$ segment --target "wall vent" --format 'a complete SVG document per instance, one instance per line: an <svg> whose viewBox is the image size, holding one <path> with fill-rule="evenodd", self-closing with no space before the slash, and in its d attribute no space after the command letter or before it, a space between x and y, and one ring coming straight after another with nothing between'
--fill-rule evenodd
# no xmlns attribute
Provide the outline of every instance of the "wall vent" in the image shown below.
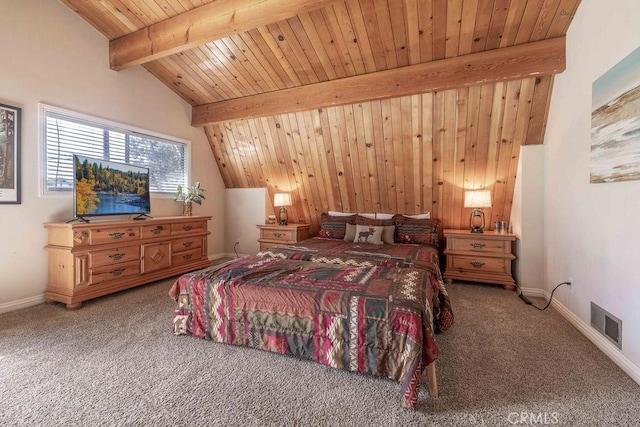
<svg viewBox="0 0 640 427"><path fill-rule="evenodd" d="M593 302L591 302L591 325L610 341L620 349L622 348L622 321L605 310Z"/></svg>

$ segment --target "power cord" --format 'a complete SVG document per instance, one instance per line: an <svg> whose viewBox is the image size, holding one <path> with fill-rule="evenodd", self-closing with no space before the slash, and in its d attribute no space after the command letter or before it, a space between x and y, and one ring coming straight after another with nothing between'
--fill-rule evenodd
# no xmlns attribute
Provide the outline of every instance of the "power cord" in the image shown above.
<svg viewBox="0 0 640 427"><path fill-rule="evenodd" d="M239 244L239 242L236 242L234 245L233 249L235 254L235 258L239 258L238 252L237 252L236 248Z"/></svg>
<svg viewBox="0 0 640 427"><path fill-rule="evenodd" d="M537 309L541 311L543 311L547 308L548 308L552 301L555 290L562 285L571 285L571 282L565 282L567 281L560 283L552 290L550 298L546 305L542 308L539 307L532 303L532 301L522 293L522 291L518 286L519 295L520 299L521 299L528 305L530 305Z"/></svg>

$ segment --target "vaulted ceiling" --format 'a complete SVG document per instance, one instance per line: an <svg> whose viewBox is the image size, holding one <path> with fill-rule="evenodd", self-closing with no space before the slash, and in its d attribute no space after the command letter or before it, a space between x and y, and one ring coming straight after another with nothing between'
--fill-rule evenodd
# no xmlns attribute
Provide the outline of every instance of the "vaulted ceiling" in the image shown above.
<svg viewBox="0 0 640 427"><path fill-rule="evenodd" d="M491 189L494 206L486 211L491 222L509 218L521 144L542 144L555 73L565 70L564 37L581 0L88 0L61 0L110 40L110 64L116 70L142 65L193 107L192 124L204 128L226 188L267 187L270 193L292 191L294 202L289 217L307 221L318 231L320 213L328 211L410 213L431 212L449 227L465 227L469 213L462 203L464 189Z"/></svg>

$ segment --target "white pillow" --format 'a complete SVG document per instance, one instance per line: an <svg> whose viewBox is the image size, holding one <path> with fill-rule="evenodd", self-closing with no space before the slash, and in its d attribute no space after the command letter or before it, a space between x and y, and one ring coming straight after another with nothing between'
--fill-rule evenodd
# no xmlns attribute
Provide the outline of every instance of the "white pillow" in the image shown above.
<svg viewBox="0 0 640 427"><path fill-rule="evenodd" d="M394 215L395 214L388 214L380 213L376 213L376 217L375 219L385 220L392 219Z"/></svg>
<svg viewBox="0 0 640 427"><path fill-rule="evenodd" d="M395 238L395 226L391 225L392 226L383 226L383 230L382 234L381 239L384 243L388 243L391 244L395 243L394 236Z"/></svg>
<svg viewBox="0 0 640 427"><path fill-rule="evenodd" d="M381 244L383 243L381 239L384 226L357 225L354 243L375 244Z"/></svg>
<svg viewBox="0 0 640 427"><path fill-rule="evenodd" d="M408 218L417 219L430 219L430 212L428 212L428 213L412 215L402 215Z"/></svg>
<svg viewBox="0 0 640 427"><path fill-rule="evenodd" d="M349 213L334 211L328 211L328 215L333 216L347 216L356 215L353 213Z"/></svg>
<svg viewBox="0 0 640 427"><path fill-rule="evenodd" d="M354 242L355 237L356 233L356 225L347 223L346 228L345 235L343 240L347 242Z"/></svg>
<svg viewBox="0 0 640 427"><path fill-rule="evenodd" d="M374 213L358 213L358 215L359 215L366 218L372 219L376 219L376 214Z"/></svg>

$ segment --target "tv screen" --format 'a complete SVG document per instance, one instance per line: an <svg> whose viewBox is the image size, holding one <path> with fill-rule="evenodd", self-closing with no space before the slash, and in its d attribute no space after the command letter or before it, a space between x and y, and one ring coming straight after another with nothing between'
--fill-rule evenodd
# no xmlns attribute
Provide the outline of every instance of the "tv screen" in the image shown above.
<svg viewBox="0 0 640 427"><path fill-rule="evenodd" d="M149 168L114 162L74 154L73 159L75 175L74 184L74 217L106 215L150 214Z"/></svg>

